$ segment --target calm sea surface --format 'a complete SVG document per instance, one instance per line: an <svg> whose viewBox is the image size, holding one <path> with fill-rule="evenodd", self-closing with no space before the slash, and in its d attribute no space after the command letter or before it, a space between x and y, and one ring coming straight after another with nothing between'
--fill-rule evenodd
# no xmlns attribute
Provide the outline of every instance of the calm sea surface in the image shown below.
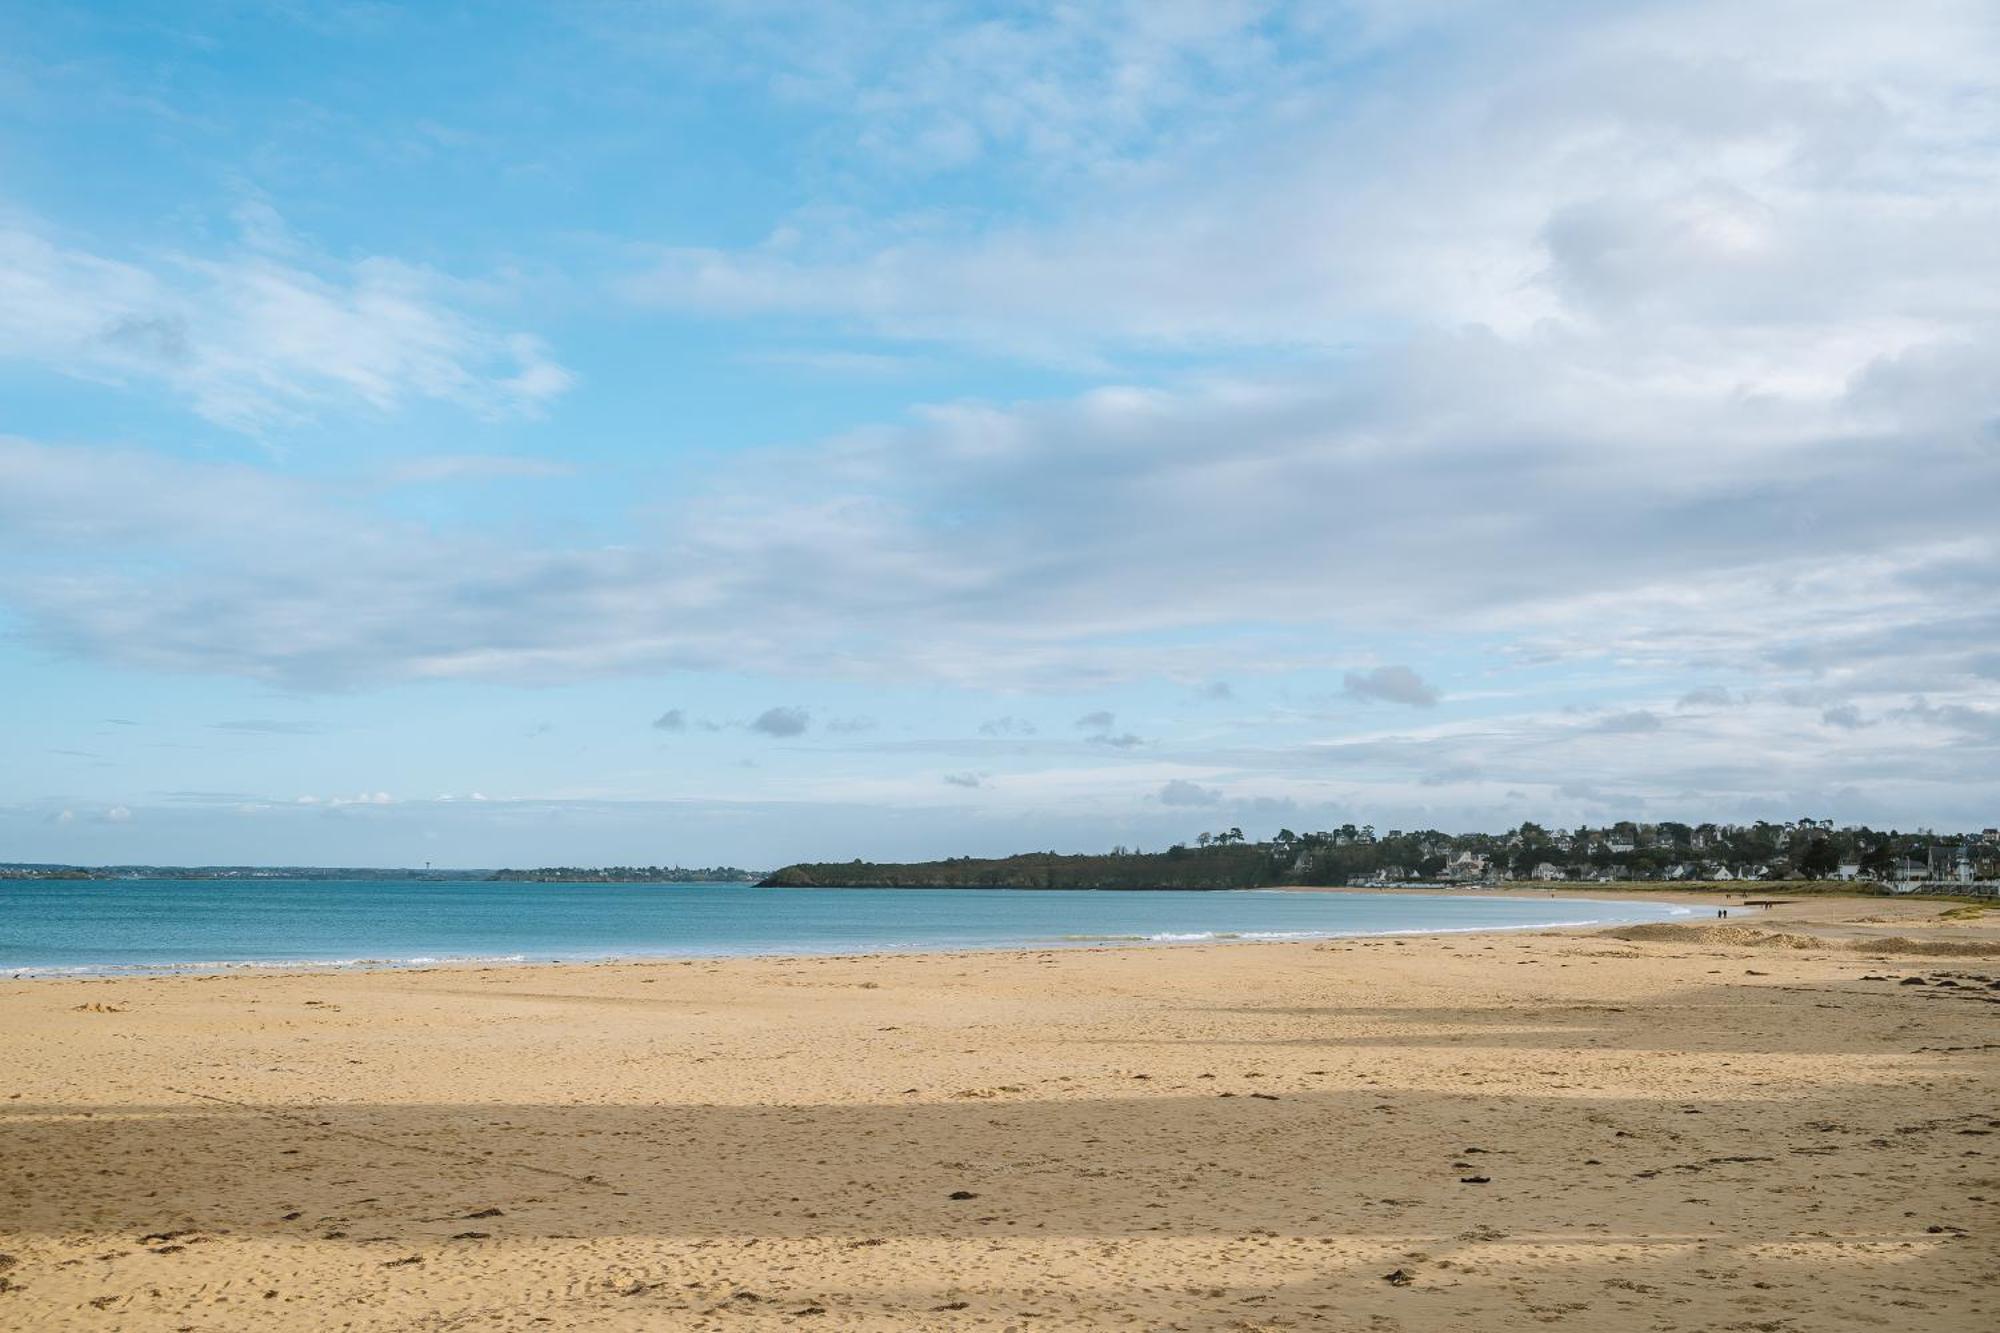
<svg viewBox="0 0 2000 1333"><path fill-rule="evenodd" d="M971 890L763 889L737 884L644 885L498 883L485 881L311 880L212 880L0 881L0 973L58 974L207 969L244 965L407 966L466 961L537 961L1061 946L1108 942L1302 938L1658 920L1686 911L1654 904L1519 896L1410 895L1274 892L1076 892Z"/></svg>

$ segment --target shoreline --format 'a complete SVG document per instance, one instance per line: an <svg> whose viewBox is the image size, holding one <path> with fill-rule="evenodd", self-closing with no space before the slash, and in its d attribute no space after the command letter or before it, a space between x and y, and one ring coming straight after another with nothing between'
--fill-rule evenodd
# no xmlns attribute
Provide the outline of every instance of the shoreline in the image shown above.
<svg viewBox="0 0 2000 1333"><path fill-rule="evenodd" d="M196 960L183 962L83 964L57 967L20 966L0 968L0 980L32 983L223 976L320 976L382 972L411 973L503 967L591 967L747 959L789 960L951 956L1109 948L1156 949L1210 945L1312 943L1347 939L1408 938L1591 929L1621 923L1591 920L1396 928L1382 930L1210 931L1052 937L971 945L935 946L926 943L818 951L784 946L775 949L728 952L666 952L547 958L523 954L453 957L251 960ZM1306 893L1409 898L1413 900L1647 902L1676 907L1699 906L1664 894L1521 893L1329 888L1314 886L1215 891L1230 893ZM847 892L847 887L789 890L800 892ZM937 890L964 892L1036 892L1019 890ZM1132 891L1062 890L1066 892L1128 892Z"/></svg>

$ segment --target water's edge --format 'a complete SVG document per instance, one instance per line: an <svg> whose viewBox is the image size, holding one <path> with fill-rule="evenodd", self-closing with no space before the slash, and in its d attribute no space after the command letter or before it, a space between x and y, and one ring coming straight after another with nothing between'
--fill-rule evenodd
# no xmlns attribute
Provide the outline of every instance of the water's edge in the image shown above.
<svg viewBox="0 0 2000 1333"><path fill-rule="evenodd" d="M307 974L368 970L931 954L1240 944L1582 928L1671 919L1696 909L1648 901L1540 897L1237 890L1199 896L1200 909L1183 908L1190 896L1176 893L943 889L923 895L941 911L916 918L890 904L903 890L746 890L738 886L656 886L651 894L625 886L539 898L468 882L420 887L402 895L377 883L316 881L192 893L108 894L72 888L44 896L43 913L0 926L0 974L13 979L135 977L251 972Z"/></svg>

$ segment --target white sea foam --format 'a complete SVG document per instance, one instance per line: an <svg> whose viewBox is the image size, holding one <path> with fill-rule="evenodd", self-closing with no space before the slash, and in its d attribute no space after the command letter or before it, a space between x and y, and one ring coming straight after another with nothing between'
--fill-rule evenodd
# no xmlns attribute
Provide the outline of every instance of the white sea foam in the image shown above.
<svg viewBox="0 0 2000 1333"><path fill-rule="evenodd" d="M326 971L388 969L407 967L494 965L533 961L528 954L445 957L362 957L335 959L282 959L151 962L78 965L18 965L3 969L10 978L78 978L222 973L244 971Z"/></svg>
<svg viewBox="0 0 2000 1333"><path fill-rule="evenodd" d="M1077 944L1102 943L1190 943L1224 941L1271 941L1375 938L1569 929L1620 923L1607 918L1577 918L1542 922L1434 927L1394 927L1376 930L1213 931L1137 933L1069 934L1057 937L1055 942ZM997 945L989 947L1023 947Z"/></svg>

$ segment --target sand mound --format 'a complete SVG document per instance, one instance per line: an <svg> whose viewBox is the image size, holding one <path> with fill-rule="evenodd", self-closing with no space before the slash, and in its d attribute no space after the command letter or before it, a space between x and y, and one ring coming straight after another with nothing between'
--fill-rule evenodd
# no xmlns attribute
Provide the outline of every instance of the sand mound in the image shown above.
<svg viewBox="0 0 2000 1333"><path fill-rule="evenodd" d="M1846 946L1852 950L1865 953L1888 953L1940 957L2000 957L2000 943L1972 941L1927 941L1901 937L1887 937L1882 939L1850 941Z"/></svg>
<svg viewBox="0 0 2000 1333"><path fill-rule="evenodd" d="M2000 956L2000 943L1964 941L1924 941L1901 936L1858 940L1837 939L1803 934L1764 931L1748 926L1656 923L1625 927L1599 932L1606 936L1627 941L1709 945L1771 949L1838 951L1937 957L1981 957Z"/></svg>
<svg viewBox="0 0 2000 1333"><path fill-rule="evenodd" d="M1631 941L1771 948L1824 949L1837 946L1836 942L1810 935L1775 933L1747 926L1656 923L1617 928L1602 933L1611 937Z"/></svg>

